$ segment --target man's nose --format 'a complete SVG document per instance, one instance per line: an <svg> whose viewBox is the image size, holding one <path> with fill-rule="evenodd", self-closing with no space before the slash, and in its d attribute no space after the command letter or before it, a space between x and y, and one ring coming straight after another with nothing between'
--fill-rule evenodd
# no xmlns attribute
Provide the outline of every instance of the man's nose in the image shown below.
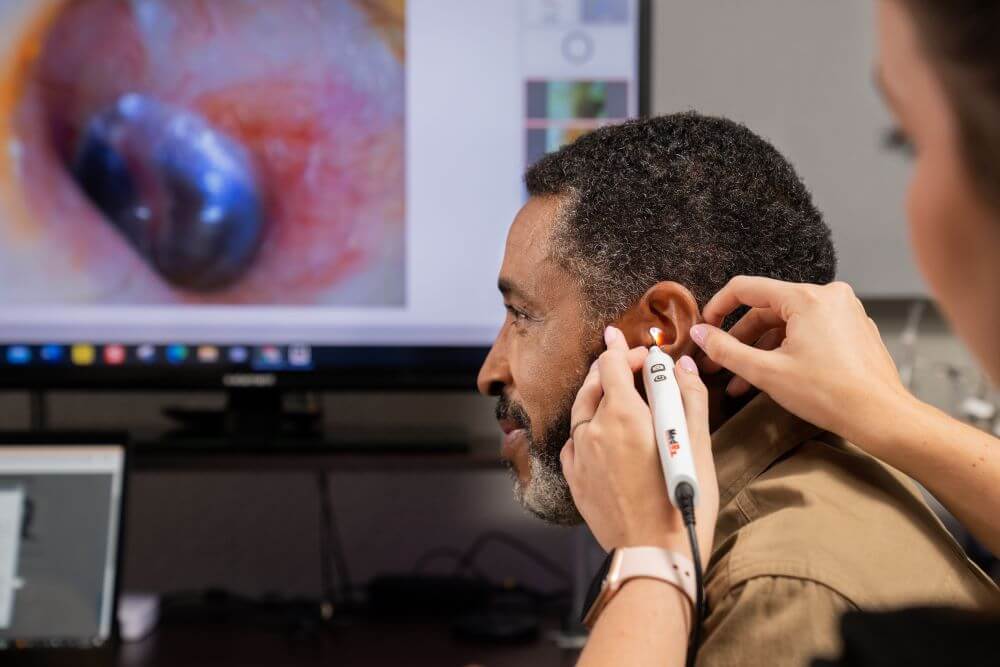
<svg viewBox="0 0 1000 667"><path fill-rule="evenodd" d="M507 359L500 340L498 339L491 348L489 353L480 370L477 379L477 388L480 393L487 396L497 396L501 395L505 387L512 383Z"/></svg>

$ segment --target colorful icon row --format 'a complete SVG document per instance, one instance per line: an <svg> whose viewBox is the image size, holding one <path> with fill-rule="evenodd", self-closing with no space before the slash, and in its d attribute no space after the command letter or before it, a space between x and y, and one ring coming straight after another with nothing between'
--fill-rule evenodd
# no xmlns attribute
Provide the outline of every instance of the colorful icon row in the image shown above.
<svg viewBox="0 0 1000 667"><path fill-rule="evenodd" d="M242 346L219 347L212 345L193 346L178 344L159 346L148 344L127 347L119 344L98 345L80 343L71 345L49 344L40 346L18 345L7 345L5 358L9 365L26 365L37 363L52 365L69 364L82 367L98 365L111 366L120 366L128 364L152 364L165 362L174 365L193 363L208 365L224 363L239 365L251 363L255 366L270 368L309 368L313 362L311 348L305 345L248 347Z"/></svg>

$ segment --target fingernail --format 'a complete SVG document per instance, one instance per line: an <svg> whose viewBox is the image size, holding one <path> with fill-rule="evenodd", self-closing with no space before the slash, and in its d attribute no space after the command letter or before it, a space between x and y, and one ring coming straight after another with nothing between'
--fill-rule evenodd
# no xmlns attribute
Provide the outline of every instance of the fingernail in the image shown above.
<svg viewBox="0 0 1000 667"><path fill-rule="evenodd" d="M708 326L704 324L697 324L690 328L690 334L692 338L698 346L703 346L708 332Z"/></svg>
<svg viewBox="0 0 1000 667"><path fill-rule="evenodd" d="M687 355L683 355L676 364L685 371L697 375L698 373L698 369L696 364L692 358Z"/></svg>
<svg viewBox="0 0 1000 667"><path fill-rule="evenodd" d="M621 335L621 333L616 327L612 326L608 326L605 330L605 341L607 345L610 345L618 340Z"/></svg>
<svg viewBox="0 0 1000 667"><path fill-rule="evenodd" d="M589 372L593 372L597 367L600 360L596 360L590 365Z"/></svg>

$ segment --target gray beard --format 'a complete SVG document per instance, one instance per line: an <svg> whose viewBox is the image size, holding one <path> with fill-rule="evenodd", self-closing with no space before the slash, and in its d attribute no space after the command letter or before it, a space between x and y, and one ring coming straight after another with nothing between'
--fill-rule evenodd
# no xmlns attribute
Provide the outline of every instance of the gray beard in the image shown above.
<svg viewBox="0 0 1000 667"><path fill-rule="evenodd" d="M527 484L522 483L512 467L515 499L525 508L537 517L549 523L564 526L574 526L583 522L563 473L559 456L562 448L569 438L570 424L569 406L554 427L546 431L540 439L536 439L533 430L528 426L524 426L529 448L530 475ZM517 417L519 407L514 405L513 413Z"/></svg>

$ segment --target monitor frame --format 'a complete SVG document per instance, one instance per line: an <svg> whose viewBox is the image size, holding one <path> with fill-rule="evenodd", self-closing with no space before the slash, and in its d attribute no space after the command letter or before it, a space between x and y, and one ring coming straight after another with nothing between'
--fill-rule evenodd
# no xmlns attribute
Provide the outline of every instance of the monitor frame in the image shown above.
<svg viewBox="0 0 1000 667"><path fill-rule="evenodd" d="M428 346L322 346L315 349L327 351L341 361L305 370L254 370L242 367L184 365L174 368L163 365L144 367L132 364L115 367L97 365L83 368L65 364L49 366L36 362L23 366L3 364L0 374L0 389L37 391L62 390L112 391L121 390L160 391L183 390L222 391L256 389L287 391L364 391L387 390L411 391L426 390L457 391L474 389L477 373L489 350L489 346ZM651 111L652 0L636 0L638 9L637 24L637 61L638 117L647 117ZM112 341L97 341L98 346ZM41 342L30 344L38 348Z"/></svg>

